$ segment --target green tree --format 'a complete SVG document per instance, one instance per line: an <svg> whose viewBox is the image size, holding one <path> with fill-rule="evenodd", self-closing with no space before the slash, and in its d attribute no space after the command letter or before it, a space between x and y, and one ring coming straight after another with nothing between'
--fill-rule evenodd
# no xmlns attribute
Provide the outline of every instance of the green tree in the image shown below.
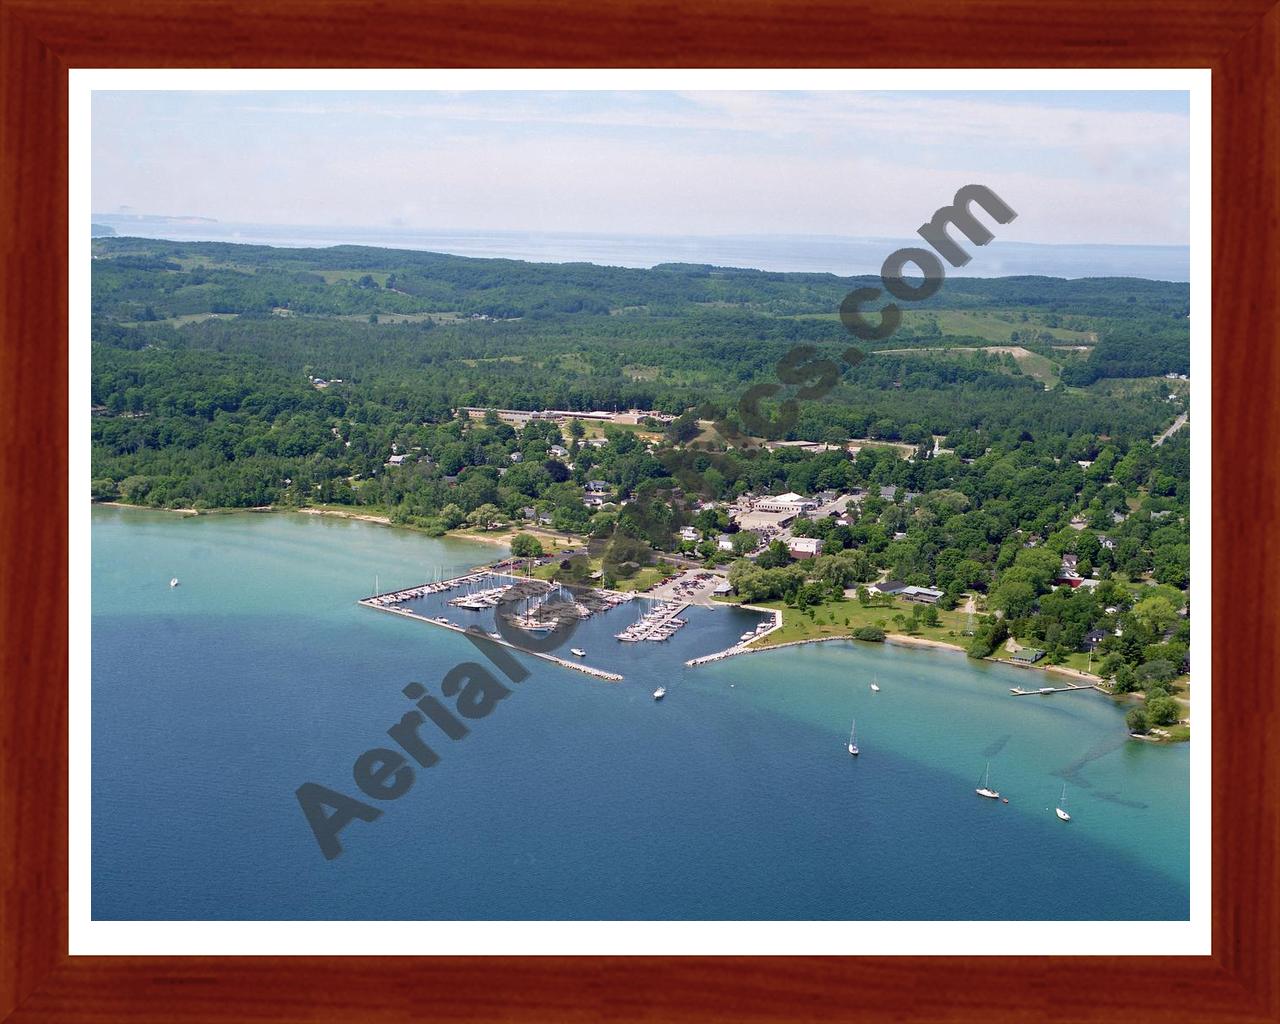
<svg viewBox="0 0 1280 1024"><path fill-rule="evenodd" d="M538 557L544 553L542 544L535 536L525 533L517 533L512 538L510 547L513 555L521 558Z"/></svg>

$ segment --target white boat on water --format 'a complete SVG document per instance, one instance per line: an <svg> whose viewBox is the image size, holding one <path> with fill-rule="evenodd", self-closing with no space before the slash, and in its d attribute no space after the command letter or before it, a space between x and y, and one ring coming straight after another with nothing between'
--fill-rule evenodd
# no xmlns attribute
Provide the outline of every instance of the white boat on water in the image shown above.
<svg viewBox="0 0 1280 1024"><path fill-rule="evenodd" d="M655 701L662 700L666 694L666 689L664 686L660 686L653 692L653 698Z"/></svg>
<svg viewBox="0 0 1280 1024"><path fill-rule="evenodd" d="M875 680L875 678L873 675L873 682L870 686L870 690L877 693L880 692L880 688Z"/></svg>
<svg viewBox="0 0 1280 1024"><path fill-rule="evenodd" d="M1000 793L990 787L990 769L989 762L987 762L986 769L980 786L976 788L976 792L979 796L992 799L1000 799Z"/></svg>
<svg viewBox="0 0 1280 1024"><path fill-rule="evenodd" d="M1055 809L1057 817L1061 820L1066 821L1071 821L1071 816L1066 809L1065 786L1065 782L1064 784L1059 804Z"/></svg>
<svg viewBox="0 0 1280 1024"><path fill-rule="evenodd" d="M172 588L179 586L180 582L178 578L174 577L169 582L169 586Z"/></svg>
<svg viewBox="0 0 1280 1024"><path fill-rule="evenodd" d="M753 639L756 634L753 632L749 632L741 635L740 637L740 641L747 641Z"/></svg>
<svg viewBox="0 0 1280 1024"><path fill-rule="evenodd" d="M856 743L856 718L852 723L850 736L847 748L849 754L855 757L859 755L859 749Z"/></svg>
<svg viewBox="0 0 1280 1024"><path fill-rule="evenodd" d="M575 656L581 658L586 656L585 650L576 647L571 649L571 653Z"/></svg>

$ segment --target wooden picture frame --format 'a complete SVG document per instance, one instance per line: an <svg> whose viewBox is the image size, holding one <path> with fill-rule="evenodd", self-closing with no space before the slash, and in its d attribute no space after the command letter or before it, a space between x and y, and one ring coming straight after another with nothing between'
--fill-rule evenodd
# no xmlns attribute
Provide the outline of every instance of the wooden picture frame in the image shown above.
<svg viewBox="0 0 1280 1024"><path fill-rule="evenodd" d="M19 1022L550 1020L828 1019L963 1021L1280 1021L1279 762L1275 751L1280 543L1276 538L1280 358L1275 347L1280 289L1274 232L1280 225L1280 8L1265 0L1176 0L1164 5L1065 0L855 5L749 0L733 5L506 0L480 5L322 0L161 3L156 0L0 0L3 108L0 142L0 247L4 262L0 399L4 446L0 469L0 537L3 572L0 661L0 1020ZM67 523L67 119L68 69L79 67L421 67L569 67L1209 67L1213 88L1214 472L1213 942L1211 956L1180 958L648 958L77 957L68 955L67 690Z"/></svg>

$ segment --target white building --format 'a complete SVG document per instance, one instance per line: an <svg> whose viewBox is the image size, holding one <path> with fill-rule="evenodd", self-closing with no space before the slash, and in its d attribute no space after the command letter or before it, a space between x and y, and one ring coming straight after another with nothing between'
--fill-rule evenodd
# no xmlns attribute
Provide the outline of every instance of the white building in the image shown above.
<svg viewBox="0 0 1280 1024"><path fill-rule="evenodd" d="M816 508L819 503L794 492L788 492L782 495L765 497L755 503L753 510L767 512L793 513L797 514Z"/></svg>
<svg viewBox="0 0 1280 1024"><path fill-rule="evenodd" d="M812 559L822 552L823 541L819 538L793 537L788 540L788 550L792 557L798 559Z"/></svg>

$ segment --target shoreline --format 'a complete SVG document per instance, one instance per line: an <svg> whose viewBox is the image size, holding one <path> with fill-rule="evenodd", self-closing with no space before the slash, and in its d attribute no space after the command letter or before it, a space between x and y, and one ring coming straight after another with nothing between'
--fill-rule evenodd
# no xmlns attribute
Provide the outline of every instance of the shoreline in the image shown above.
<svg viewBox="0 0 1280 1024"><path fill-rule="evenodd" d="M441 534L431 534L409 523L396 523L387 515L318 507L266 506L197 509L193 508L171 508L116 501L91 501L91 505L146 511L175 513L187 517L252 513L289 513L329 517L367 522L421 534L438 539L448 539L480 542L509 548L511 539L517 533L529 533L543 540L554 540L564 546L585 546L588 539L569 537L535 528L521 529L508 527L487 534L448 530Z"/></svg>
<svg viewBox="0 0 1280 1024"><path fill-rule="evenodd" d="M187 517L216 514L247 513L296 513L361 521L419 533L424 532L409 524L394 524L388 516L335 509L265 506L248 508L188 509L171 509L113 501L91 501L91 505L174 513ZM754 647L754 641L691 660L685 664L690 667L735 656L838 640L855 641L853 634L839 634ZM1105 679L1065 665L1016 665L1006 659L988 657L979 660L1049 673L1083 682L1099 693L1119 702L1129 695L1111 693L1103 688ZM924 637L886 632L883 642L906 647L950 651L968 656L964 646ZM508 528L488 536L450 531L440 535L427 535L437 539L468 540L509 548L512 535L517 532L540 533L536 529L522 530ZM727 602L714 602L711 607L743 608L776 616L775 623L763 636L773 632L782 625L782 615L779 610ZM575 544L568 538L543 532L542 536ZM1168 743L1169 739L1145 736L1149 742Z"/></svg>

